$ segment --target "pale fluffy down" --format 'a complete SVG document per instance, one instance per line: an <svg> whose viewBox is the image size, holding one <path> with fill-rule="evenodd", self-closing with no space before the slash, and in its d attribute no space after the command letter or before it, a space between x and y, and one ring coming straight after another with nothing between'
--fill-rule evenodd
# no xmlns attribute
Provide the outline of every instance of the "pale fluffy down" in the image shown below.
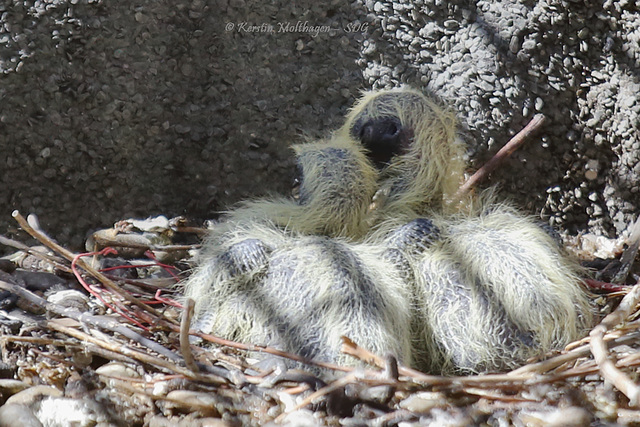
<svg viewBox="0 0 640 427"><path fill-rule="evenodd" d="M419 367L431 372L448 373L500 371L518 366L530 358L542 355L552 349L562 348L570 342L583 336L592 322L591 308L578 276L580 268L565 256L552 238L533 222L504 205L491 205L490 210L474 216L452 217L433 217L433 222L440 231L440 239L416 254L407 254L418 302L415 316L423 320L417 333L416 358Z"/></svg>
<svg viewBox="0 0 640 427"><path fill-rule="evenodd" d="M359 143L350 138L334 137L329 140L292 146L296 154L299 184L297 200L285 197L276 197L245 202L238 208L228 213L222 226L232 232L239 224L248 223L263 222L267 225L311 235L322 235L352 239L361 238L368 230L367 224L363 219L367 213L376 189L377 172L367 158L363 148Z"/></svg>
<svg viewBox="0 0 640 427"><path fill-rule="evenodd" d="M264 229L257 228L250 233L254 238L260 237L274 246L262 264L245 273L230 274L224 254L208 260L201 270L195 273L190 282L197 288L196 282L201 280L208 293L199 296L207 301L199 312L197 326L229 339L271 346L319 361L353 364L355 360L340 353L342 335L348 337L380 354L393 354L405 363L411 363L408 297L405 283L393 275L393 267L379 262L382 255L380 248L354 244L335 238L286 234L267 237ZM258 242L244 240L235 245L250 245Z"/></svg>
<svg viewBox="0 0 640 427"><path fill-rule="evenodd" d="M394 258L414 296L414 358L417 367L436 373L484 372L508 369L519 365L529 358L563 346L583 336L593 320L589 299L580 282L581 267L566 256L554 240L533 221L507 205L495 202L492 196L465 196L462 203L451 204L451 197L457 189L463 177L462 149L455 137L455 120L449 112L434 101L415 91L400 89L366 94L351 111L341 132L345 134L360 129L359 124L380 120L384 123L395 123L393 130L399 129L399 150L381 171L378 186L384 197L377 201L370 223L373 229L367 237L369 242L395 248L403 255ZM424 224L415 226L420 219L428 220L432 227L425 233ZM402 133L413 136L407 146L402 138ZM363 144L376 145L366 134ZM403 235L404 247L398 247L398 235Z"/></svg>
<svg viewBox="0 0 640 427"><path fill-rule="evenodd" d="M580 269L534 221L490 196L467 196L459 203L450 203L464 176L463 148L456 139L455 115L435 101L412 89L366 93L348 115L345 125L328 141L304 144L295 148L300 172L298 199L274 198L248 202L230 213L212 229L202 251L200 265L184 286L185 295L196 300L196 327L228 339L273 346L317 360L353 364L353 360L339 353L342 334L378 354L393 354L403 363L435 373L501 372L583 336L593 317L588 298L580 283Z"/></svg>
<svg viewBox="0 0 640 427"><path fill-rule="evenodd" d="M212 229L203 249L199 266L184 286L184 295L196 300L195 327L228 339L271 346L316 360L352 364L355 360L340 353L343 335L380 354L393 354L405 363L411 364L410 310L408 290L392 265L382 263L384 246L353 243L366 232L365 218L374 193L377 173L363 153L362 147L351 139L337 136L328 141L295 146L299 169L298 199L276 198L249 202L226 216L225 220Z"/></svg>
<svg viewBox="0 0 640 427"><path fill-rule="evenodd" d="M377 196L385 207L376 212L378 222L390 219L396 222L410 219L427 211L435 209L442 212L447 210L448 202L462 183L464 170L464 147L456 137L456 129L457 121L453 112L416 90L407 88L375 92L366 92L351 110L338 134L357 138L361 128L367 123L388 119L395 119L400 128L399 146L395 154L380 172Z"/></svg>

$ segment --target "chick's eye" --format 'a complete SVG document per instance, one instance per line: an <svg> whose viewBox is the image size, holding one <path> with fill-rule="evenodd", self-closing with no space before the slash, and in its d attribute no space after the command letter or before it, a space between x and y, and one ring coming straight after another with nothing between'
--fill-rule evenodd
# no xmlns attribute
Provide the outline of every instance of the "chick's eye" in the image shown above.
<svg viewBox="0 0 640 427"><path fill-rule="evenodd" d="M292 182L291 191L291 195L293 199L299 202L301 201L302 194L303 172L302 167L298 164L296 167L295 174Z"/></svg>
<svg viewBox="0 0 640 427"><path fill-rule="evenodd" d="M298 178L294 178L292 183L291 194L294 200L299 200L300 198L300 192L301 182Z"/></svg>

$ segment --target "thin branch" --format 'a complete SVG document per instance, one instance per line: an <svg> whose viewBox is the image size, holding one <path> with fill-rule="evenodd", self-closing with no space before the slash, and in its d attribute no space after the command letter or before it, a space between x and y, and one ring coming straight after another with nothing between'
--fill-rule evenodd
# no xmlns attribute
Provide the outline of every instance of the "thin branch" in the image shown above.
<svg viewBox="0 0 640 427"><path fill-rule="evenodd" d="M191 369L194 372L199 372L199 368L195 362L190 346L189 337L189 328L193 314L195 304L193 299L187 298L184 304L184 308L180 328L180 350L187 368Z"/></svg>
<svg viewBox="0 0 640 427"><path fill-rule="evenodd" d="M604 341L604 336L607 331L617 325L626 321L637 305L640 300L640 283L639 281L623 299L617 309L605 317L600 324L593 329L590 334L591 340L591 351L598 366L602 376L628 397L632 406L638 406L640 403L640 387L624 373L616 367L613 361L609 358L609 354L607 346Z"/></svg>
<svg viewBox="0 0 640 427"><path fill-rule="evenodd" d="M325 362L320 362L305 358L296 354L283 351L271 347L251 344L246 344L224 339L213 335L203 333L192 329L189 334L199 337L208 342L223 346L245 351L265 353L285 358L305 364L338 371L349 372L353 371L354 368L334 364ZM172 325L168 326L176 332L179 332L179 327Z"/></svg>
<svg viewBox="0 0 640 427"><path fill-rule="evenodd" d="M71 318L83 324L86 324L92 327L110 331L124 336L174 361L181 361L180 357L156 342L142 336L115 320L102 316L95 316L88 313L81 312L73 308L61 306L50 302L15 284L0 280L0 288L8 291L25 299L30 302L58 315Z"/></svg>
<svg viewBox="0 0 640 427"><path fill-rule="evenodd" d="M469 178L458 190L453 197L451 203L459 201L473 187L483 180L501 164L504 160L512 155L514 151L524 144L533 134L539 130L546 121L546 117L542 114L536 114L525 127L510 140L486 163Z"/></svg>
<svg viewBox="0 0 640 427"><path fill-rule="evenodd" d="M198 374L164 359L150 355L144 352L129 348L116 343L111 343L94 337L76 329L68 327L55 320L47 322L48 327L71 336L85 342L88 342L111 351L119 353L144 363L164 369L168 371L180 374L187 378L190 378L214 384L226 384L225 380L217 376L210 374Z"/></svg>

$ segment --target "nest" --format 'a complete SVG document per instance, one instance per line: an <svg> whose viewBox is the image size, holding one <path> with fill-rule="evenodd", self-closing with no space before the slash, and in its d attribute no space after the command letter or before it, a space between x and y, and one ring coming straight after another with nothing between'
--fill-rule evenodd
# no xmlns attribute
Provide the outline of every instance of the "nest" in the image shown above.
<svg viewBox="0 0 640 427"><path fill-rule="evenodd" d="M48 249L42 250L2 237L0 243L17 248L23 255L15 272L4 263L0 278L0 288L18 297L18 306L1 311L3 368L0 388L4 405L0 410L0 426L17 416L37 418L44 425L225 425L262 425L279 422L288 425L443 425L496 424L535 425L586 425L601 422L640 422L640 386L636 381L640 359L638 307L640 286L601 286L600 306L617 306L584 339L508 373L449 377L428 375L397 364L394 359L375 356L345 337L343 351L367 363L368 369L317 363L267 347L233 342L189 330L191 302L177 303L173 284L189 270L185 260L195 245L174 245L167 236L190 230L175 219L144 233L130 221L94 234L92 242L100 251L77 255L57 244L14 211L18 224ZM309 372L285 369L278 365L261 368L250 359L254 352L266 353L335 372L334 380L327 384ZM109 260L114 246L131 260L111 261L101 272L93 266L96 260ZM152 258L139 263L132 259L145 253ZM37 277L24 276L27 268ZM51 278L63 278L64 286ZM208 345L195 345L194 338ZM125 273L133 269L138 277ZM153 260L161 256L171 261Z"/></svg>

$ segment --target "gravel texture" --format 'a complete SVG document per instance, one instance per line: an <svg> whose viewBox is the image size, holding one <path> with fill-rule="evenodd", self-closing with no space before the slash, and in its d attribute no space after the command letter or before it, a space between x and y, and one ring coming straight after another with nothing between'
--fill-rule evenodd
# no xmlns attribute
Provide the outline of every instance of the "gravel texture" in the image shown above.
<svg viewBox="0 0 640 427"><path fill-rule="evenodd" d="M519 205L571 233L587 231L616 236L640 213L640 5L635 1L443 1L439 0L330 2L163 0L104 1L78 0L0 1L0 194L0 233L13 230L12 209L38 214L43 227L64 243L78 248L87 232L125 217L186 214L197 219L209 218L242 198L273 192L288 191L292 169L289 145L306 137L318 138L335 129L360 90L407 83L434 92L457 109L474 166L480 165L539 111L551 118L538 138L531 141L491 178Z"/></svg>

